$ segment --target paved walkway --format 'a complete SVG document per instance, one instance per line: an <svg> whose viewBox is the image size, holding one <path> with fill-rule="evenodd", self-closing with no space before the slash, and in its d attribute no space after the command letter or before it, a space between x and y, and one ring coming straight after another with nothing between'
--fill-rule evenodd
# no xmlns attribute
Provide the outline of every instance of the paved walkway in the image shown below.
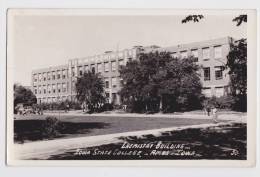
<svg viewBox="0 0 260 177"><path fill-rule="evenodd" d="M48 159L52 155L59 154L67 151L67 150L79 148L83 148L102 145L106 144L115 143L122 141L118 137L127 136L136 136L140 137L146 135L151 134L155 136L159 136L163 132L169 131L180 130L188 128L203 128L213 126L223 125L230 124L236 122L240 122L239 120L235 120L237 121L221 122L216 124L210 123L212 124L206 124L194 125L175 127L156 129L151 130L139 131L120 133L111 134L85 137L70 138L64 139L60 139L45 141L41 141L33 142L22 144L14 144L15 159Z"/></svg>
<svg viewBox="0 0 260 177"><path fill-rule="evenodd" d="M132 113L116 112L98 113L88 114L81 112L83 111L77 110L79 111L69 111L68 113L62 112L45 112L44 115L54 115L59 116L57 115L64 116L79 116L98 117L100 116L105 117L103 116L112 117L148 117L167 118L179 118L198 119L212 119L212 116L208 116L202 111L196 111L180 113L173 113L165 114L161 113L151 114L144 114ZM218 113L218 118L221 120L237 120L245 122L246 120L246 113L235 112L231 111L222 111Z"/></svg>

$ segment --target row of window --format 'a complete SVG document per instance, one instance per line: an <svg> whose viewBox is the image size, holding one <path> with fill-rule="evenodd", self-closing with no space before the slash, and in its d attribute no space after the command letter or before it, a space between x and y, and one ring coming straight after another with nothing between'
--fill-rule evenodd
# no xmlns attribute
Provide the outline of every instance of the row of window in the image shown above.
<svg viewBox="0 0 260 177"><path fill-rule="evenodd" d="M217 97L220 97L225 95L228 91L226 87L223 87L219 86L221 87L216 87L212 88L208 87L209 88L203 88L202 93L203 91L203 94L207 97L212 97L213 95Z"/></svg>
<svg viewBox="0 0 260 177"><path fill-rule="evenodd" d="M218 80L223 79L223 73L224 67L222 66L216 66L214 67L215 71L215 79ZM203 67L204 77L204 81L209 81L211 78L211 73L210 75L211 71L210 73L210 67L205 67L204 69Z"/></svg>
<svg viewBox="0 0 260 177"><path fill-rule="evenodd" d="M112 77L111 80L111 86L112 88L116 88L118 84L117 83L117 78L116 77ZM105 78L105 88L110 88L110 80L107 78ZM124 85L123 84L123 80L121 78L120 80L120 86Z"/></svg>
<svg viewBox="0 0 260 177"><path fill-rule="evenodd" d="M126 63L125 62L124 60L118 60L118 64L117 61L106 62L102 63L92 64L90 65L78 66L78 70L79 76L82 76L84 72L90 71L94 73L96 72L99 73L106 72L110 72L108 71L114 72L118 70L118 67L122 66ZM72 67L72 77L74 77L76 73L76 68L74 67ZM130 57L129 59L131 59ZM97 64L97 68L96 66Z"/></svg>
<svg viewBox="0 0 260 177"><path fill-rule="evenodd" d="M37 86L34 86L34 94L47 94L56 93L67 92L68 88L68 84L64 83L57 83L59 84L55 84L41 85L43 86L39 85L37 89Z"/></svg>
<svg viewBox="0 0 260 177"><path fill-rule="evenodd" d="M132 49L134 50L127 50L114 53L116 52L114 52L108 51L104 54L94 56L85 58L83 59L75 59L70 61L72 65L78 64L82 64L88 62L93 62L91 63L98 62L103 62L116 59L122 60L126 59L130 57L132 58L136 56L136 49Z"/></svg>
<svg viewBox="0 0 260 177"><path fill-rule="evenodd" d="M39 98L38 97L38 102L41 103L54 103L60 101L64 101L69 100L69 97L67 96L61 96L60 98L54 97Z"/></svg>
<svg viewBox="0 0 260 177"><path fill-rule="evenodd" d="M85 71L86 72L90 70L91 67L91 71L95 73L96 72L101 73L102 72L107 72L111 71L113 72L117 71L118 67L118 66L122 66L125 64L124 60L118 60L118 63L115 61L101 63L97 63L97 68L95 66L96 64L86 65L82 66L78 66L78 72L81 77ZM64 70L60 71L57 71L45 72L41 74L34 74L34 82L38 82L50 80L62 79L66 79L68 76L68 70ZM72 67L72 76L73 78L76 74L76 68L74 67ZM129 60L131 59L130 57Z"/></svg>
<svg viewBox="0 0 260 177"><path fill-rule="evenodd" d="M222 58L222 46L215 46L214 49L214 58L217 59ZM210 58L210 48L208 47L204 47L206 48L202 48L202 59L205 60L211 59ZM180 57L183 58L187 58L188 56L188 51L186 50L182 51L181 50L179 55L177 52L172 53L172 56L176 58ZM191 49L190 55L197 59L198 61L198 49Z"/></svg>
<svg viewBox="0 0 260 177"><path fill-rule="evenodd" d="M117 99L117 94L116 93L112 93L111 101L110 98L110 93L108 92L105 93L107 101L107 102L116 103Z"/></svg>
<svg viewBox="0 0 260 177"><path fill-rule="evenodd" d="M50 80L62 79L66 79L68 74L68 70L66 69L62 69L64 70L53 71L40 73L38 74L34 74L33 76L33 80L34 82L38 82Z"/></svg>

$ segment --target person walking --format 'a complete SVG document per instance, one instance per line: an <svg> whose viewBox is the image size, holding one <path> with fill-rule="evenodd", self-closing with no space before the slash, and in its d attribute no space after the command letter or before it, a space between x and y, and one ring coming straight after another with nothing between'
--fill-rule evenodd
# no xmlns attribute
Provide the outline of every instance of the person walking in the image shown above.
<svg viewBox="0 0 260 177"><path fill-rule="evenodd" d="M214 122L217 123L218 123L218 117L217 108L214 106L212 109L212 117Z"/></svg>

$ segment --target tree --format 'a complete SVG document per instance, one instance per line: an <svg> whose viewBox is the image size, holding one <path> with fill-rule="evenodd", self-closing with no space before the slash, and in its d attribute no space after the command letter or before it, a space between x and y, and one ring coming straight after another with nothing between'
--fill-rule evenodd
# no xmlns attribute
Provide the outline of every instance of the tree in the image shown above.
<svg viewBox="0 0 260 177"><path fill-rule="evenodd" d="M227 63L226 65L229 70L230 80L231 95L235 98L235 103L234 108L241 111L246 111L247 109L247 41L246 39L242 39L230 44L230 51L227 57Z"/></svg>
<svg viewBox="0 0 260 177"><path fill-rule="evenodd" d="M200 20L204 18L204 16L202 15L189 15L185 17L182 21L182 23L186 23L191 21L195 22L199 22Z"/></svg>
<svg viewBox="0 0 260 177"><path fill-rule="evenodd" d="M14 109L17 105L18 104L23 104L28 106L32 106L33 104L37 103L37 101L36 97L30 89L26 88L23 86L18 84L14 84Z"/></svg>
<svg viewBox="0 0 260 177"><path fill-rule="evenodd" d="M96 74L92 72L86 72L88 73L84 73L83 76L78 78L76 84L76 97L79 102L87 107L91 113L92 112L99 111L100 107L101 108L105 101L104 87L104 83L102 79L99 74Z"/></svg>
<svg viewBox="0 0 260 177"><path fill-rule="evenodd" d="M200 20L204 18L205 17L201 14L197 15L189 15L185 17L182 21L182 23L186 23L191 21L195 22L199 22ZM238 23L235 25L240 26L244 21L246 24L247 20L247 15L243 14L244 15L240 15L234 18L232 21Z"/></svg>
<svg viewBox="0 0 260 177"><path fill-rule="evenodd" d="M170 54L166 52L152 52L147 54L143 53L139 55L139 60L129 62L120 70L120 74L124 81L125 81L121 90L120 94L123 100L128 106L132 112L157 112L161 110L168 112L175 111L184 108L191 108L191 101L194 100L201 95L201 84L197 73L198 67L193 61L193 58L183 59L172 58Z"/></svg>

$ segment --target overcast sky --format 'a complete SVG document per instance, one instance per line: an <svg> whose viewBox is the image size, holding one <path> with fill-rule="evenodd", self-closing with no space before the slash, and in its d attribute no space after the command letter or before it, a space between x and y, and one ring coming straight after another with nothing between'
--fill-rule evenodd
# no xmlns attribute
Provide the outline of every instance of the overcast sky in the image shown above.
<svg viewBox="0 0 260 177"><path fill-rule="evenodd" d="M246 37L246 23L238 27L232 20L236 14L232 15L207 16L199 23L190 22L182 25L181 21L185 16L19 16L15 17L15 28L13 36L14 44L13 48L15 60L14 76L15 82L29 86L31 83L31 70L35 69L64 64L68 64L68 59L80 57L84 57L103 53L104 51L111 50L130 48L135 45L158 45L163 47L192 42L205 40L229 36L236 38Z"/></svg>

